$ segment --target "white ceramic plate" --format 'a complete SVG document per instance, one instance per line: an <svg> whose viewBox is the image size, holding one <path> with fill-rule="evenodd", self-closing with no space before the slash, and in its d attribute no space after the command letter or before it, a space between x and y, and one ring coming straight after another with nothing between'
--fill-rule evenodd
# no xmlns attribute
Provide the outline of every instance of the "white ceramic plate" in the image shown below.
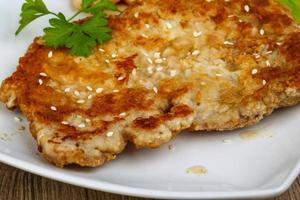
<svg viewBox="0 0 300 200"><path fill-rule="evenodd" d="M197 134L183 133L169 144L174 144L175 150L170 151L167 144L156 150L142 150L136 151L129 148L115 160L99 168L91 169L74 167L62 169L53 166L44 160L37 152L36 145L28 131L19 134L18 128L21 124L13 120L14 116L22 116L16 112L8 112L2 104L0 108L0 161L24 170L53 179L68 183L98 190L122 194L144 197L175 199L207 199L268 197L277 195L287 189L300 172L300 126L299 122L300 106L286 109L282 109L266 119L257 126L246 129L223 133ZM2 1L0 3L0 64L1 68L0 79L2 80L14 71L19 57L24 53L34 36L41 34L41 27L45 27L47 19L39 20L31 25L18 37L13 36L17 26L19 10L22 0ZM46 0L47 4L53 9L60 9L67 13L72 13L68 0L62 1ZM204 175L186 174L186 168L196 165L206 166L208 172ZM258 130L258 137L251 140L243 140L238 133L246 130ZM230 139L232 143L224 143L223 139ZM28 124L24 120L22 124Z"/></svg>

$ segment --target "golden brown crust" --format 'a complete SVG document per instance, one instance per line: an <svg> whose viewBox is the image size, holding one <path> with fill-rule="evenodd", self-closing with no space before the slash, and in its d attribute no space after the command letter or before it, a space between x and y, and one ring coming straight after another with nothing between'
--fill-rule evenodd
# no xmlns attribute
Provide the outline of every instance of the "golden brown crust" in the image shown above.
<svg viewBox="0 0 300 200"><path fill-rule="evenodd" d="M146 0L135 2L120 15L109 18L113 32L113 40L102 45L88 58L81 58L70 55L66 49L52 49L45 46L40 38L36 39L27 52L20 60L17 71L3 82L0 94L0 100L10 108L19 107L29 120L32 134L36 139L40 150L47 159L57 165L62 166L74 163L83 166L96 166L112 159L125 148L128 141L132 142L138 148L146 147L155 148L168 141L183 129L198 130L228 130L255 124L278 107L295 105L300 99L300 29L292 19L287 9L270 0L225 1L221 0L210 1L198 0Z"/></svg>

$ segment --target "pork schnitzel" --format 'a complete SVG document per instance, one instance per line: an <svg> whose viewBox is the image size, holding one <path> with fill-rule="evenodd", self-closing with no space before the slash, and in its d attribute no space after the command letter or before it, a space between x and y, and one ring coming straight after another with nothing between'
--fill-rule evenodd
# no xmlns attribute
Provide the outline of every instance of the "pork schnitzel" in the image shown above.
<svg viewBox="0 0 300 200"><path fill-rule="evenodd" d="M112 40L100 46L87 58L71 56L64 48L55 49L45 46L41 38L36 38L24 57L20 59L17 71L3 82L0 93L0 99L10 109L18 107L29 120L31 133L36 140L40 151L46 159L58 166L73 164L84 166L97 166L115 158L117 154L123 151L127 143L131 142L138 148L155 148L169 141L185 128L193 131L230 130L255 124L268 115L276 108L295 105L300 99L300 29L286 8L271 0L210 0L144 0L133 3L120 15L110 17L109 22L112 29Z"/></svg>

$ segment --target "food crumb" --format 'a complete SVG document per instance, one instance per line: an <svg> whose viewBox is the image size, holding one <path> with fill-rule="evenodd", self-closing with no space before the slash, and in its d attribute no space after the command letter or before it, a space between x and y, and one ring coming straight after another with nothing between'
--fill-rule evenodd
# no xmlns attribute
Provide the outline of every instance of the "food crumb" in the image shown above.
<svg viewBox="0 0 300 200"><path fill-rule="evenodd" d="M19 117L14 117L14 120L17 122L22 122L22 119Z"/></svg>
<svg viewBox="0 0 300 200"><path fill-rule="evenodd" d="M170 151L174 151L175 150L175 146L173 145L169 145L168 148Z"/></svg>
<svg viewBox="0 0 300 200"><path fill-rule="evenodd" d="M24 131L26 129L25 126L20 126L18 130L20 131Z"/></svg>
<svg viewBox="0 0 300 200"><path fill-rule="evenodd" d="M10 135L6 133L0 133L0 140L5 141L10 141L11 139Z"/></svg>

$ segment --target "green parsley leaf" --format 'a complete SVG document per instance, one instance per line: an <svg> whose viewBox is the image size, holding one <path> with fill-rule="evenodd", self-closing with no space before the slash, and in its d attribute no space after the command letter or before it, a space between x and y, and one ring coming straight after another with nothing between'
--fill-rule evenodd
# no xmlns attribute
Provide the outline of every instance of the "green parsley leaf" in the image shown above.
<svg viewBox="0 0 300 200"><path fill-rule="evenodd" d="M104 11L105 10L110 10L117 11L117 7L109 0L104 0L97 2L94 6L86 8L82 7L82 9L84 12L91 13L95 15L96 14ZM89 0L85 0L87 1Z"/></svg>
<svg viewBox="0 0 300 200"><path fill-rule="evenodd" d="M76 31L66 40L66 47L71 49L71 53L75 55L85 56L85 57L91 54L91 50L97 45L96 41L92 38L85 34L80 30Z"/></svg>
<svg viewBox="0 0 300 200"><path fill-rule="evenodd" d="M111 30L108 26L108 21L100 16L98 17L96 16L90 20L86 23L82 25L82 32L83 32L91 37L99 43L102 43L107 41L111 39L111 35L109 34L111 31ZM98 15L100 15L99 13Z"/></svg>
<svg viewBox="0 0 300 200"><path fill-rule="evenodd" d="M81 10L84 10L88 8L93 4L94 0L82 0L81 6Z"/></svg>
<svg viewBox="0 0 300 200"><path fill-rule="evenodd" d="M15 34L18 35L24 28L26 26L31 22L40 17L45 15L50 14L50 13L46 6L43 2L42 0L26 0L22 7L20 17L21 15L21 21L20 19L19 24L20 24Z"/></svg>
<svg viewBox="0 0 300 200"><path fill-rule="evenodd" d="M35 19L48 14L55 16L49 20L50 27L44 28L44 34L43 38L46 45L54 48L65 47L70 49L71 54L79 56L87 56L91 54L93 48L95 48L97 44L105 42L111 39L110 31L112 31L109 27L104 10L117 10L116 6L109 0L82 0L81 10L69 19L68 19L61 13L56 14L48 10L42 0L26 0L22 7L22 10L20 24L17 33L23 30L23 28ZM76 16L83 12L90 13L92 16L78 23L72 21Z"/></svg>
<svg viewBox="0 0 300 200"><path fill-rule="evenodd" d="M300 1L298 0L279 0L279 2L285 5L290 9L292 14L296 21L300 23Z"/></svg>
<svg viewBox="0 0 300 200"><path fill-rule="evenodd" d="M46 44L51 47L57 48L66 46L65 42L73 33L75 29L75 25L71 23L69 23L65 18L63 19L52 18L54 19L50 19L49 22L52 27L48 27L44 29L45 34L43 38Z"/></svg>

